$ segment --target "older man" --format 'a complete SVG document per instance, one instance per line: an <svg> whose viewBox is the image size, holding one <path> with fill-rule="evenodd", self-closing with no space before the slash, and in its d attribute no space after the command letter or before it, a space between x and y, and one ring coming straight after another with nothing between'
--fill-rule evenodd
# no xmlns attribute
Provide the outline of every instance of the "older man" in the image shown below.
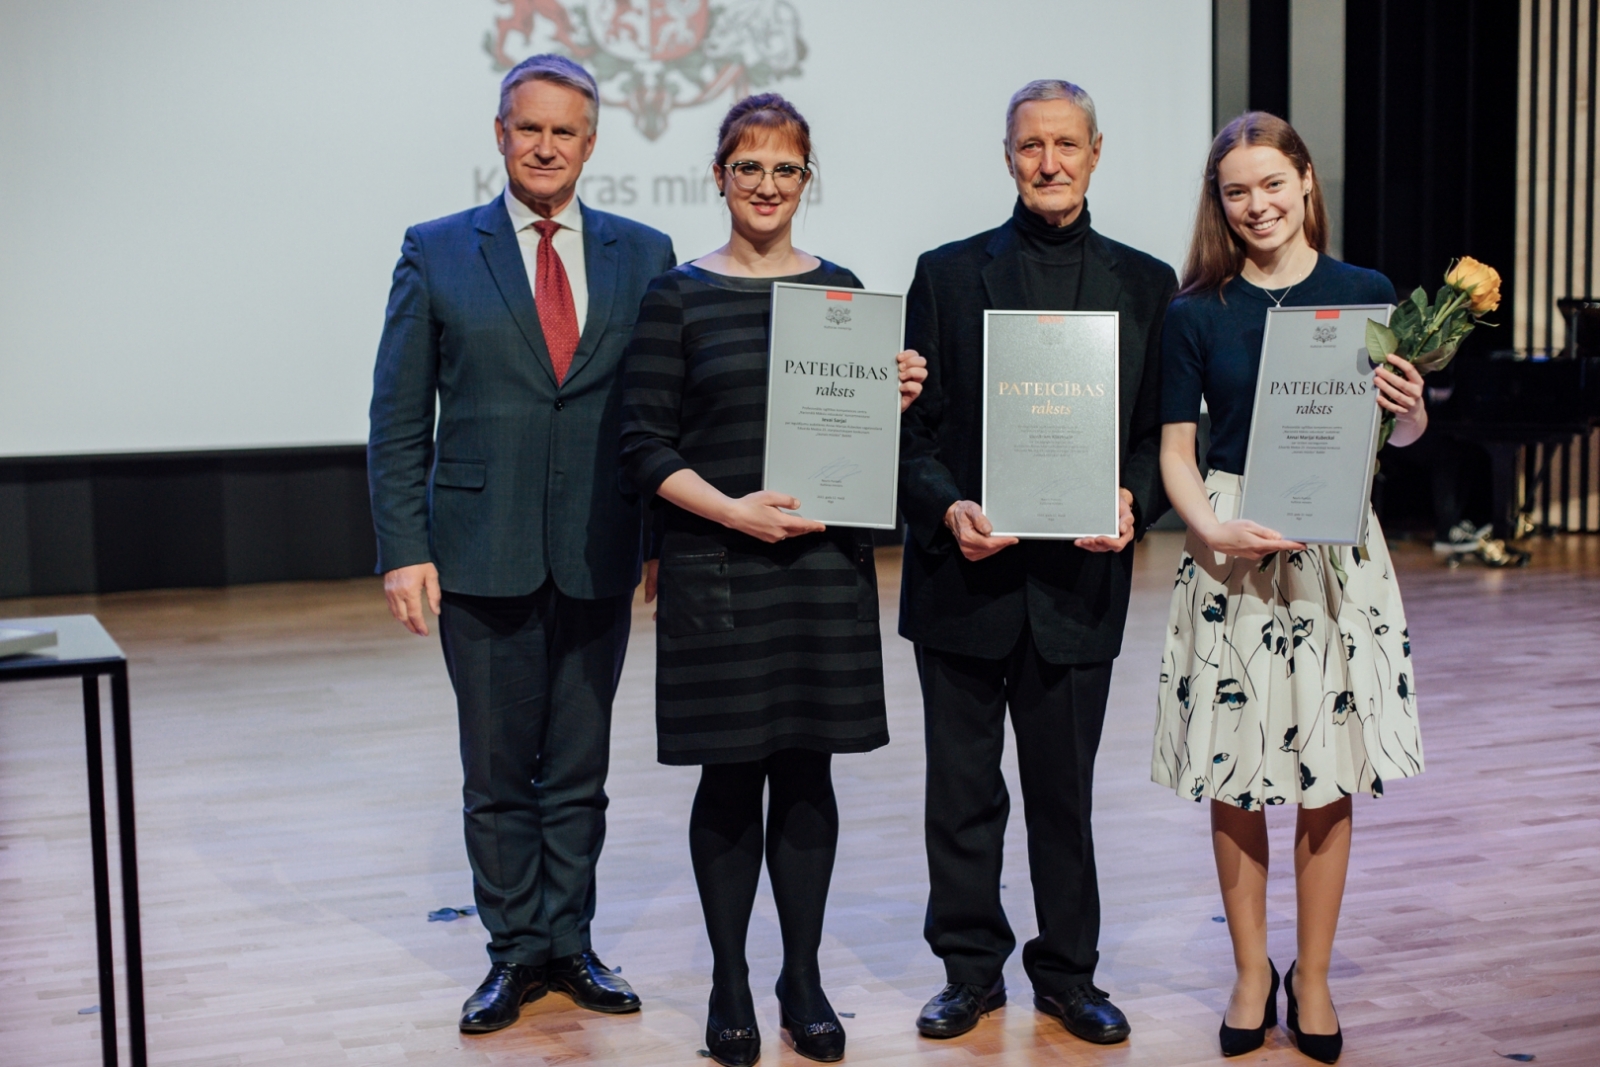
<svg viewBox="0 0 1600 1067"><path fill-rule="evenodd" d="M639 498L618 482L619 361L647 283L675 263L670 239L655 230L580 204L575 191L596 139L598 92L592 76L569 59L542 54L517 65L503 80L494 133L508 173L504 195L485 205L408 229L395 273L376 367L369 448L371 499L390 612L414 633L428 635L424 599L439 618L441 642L458 703L466 840L479 916L489 931L489 975L464 1006L459 1028L471 1034L515 1023L521 1006L555 988L593 1011L637 1011L638 997L591 949L596 864L604 838L610 719L640 566L642 514Z"/></svg>
<svg viewBox="0 0 1600 1067"><path fill-rule="evenodd" d="M1016 733L1038 933L1022 950L1037 1007L1089 1042L1116 1043L1130 1033L1126 1018L1092 982L1098 957L1099 899L1090 822L1093 768L1128 605L1134 536L1162 510L1159 468L1159 344L1164 311L1177 286L1171 267L1093 231L1085 197L1103 147L1092 100L1081 88L1063 81L1035 81L1013 95L1006 114L1005 162L1019 193L1011 220L995 229L926 253L919 261L907 304L907 344L927 357L929 374L921 399L903 417L900 502L909 526L904 562L900 633L914 642L925 709L927 768L925 830L931 882L924 936L945 965L948 985L925 1006L916 1024L926 1037L949 1037L968 1031L1006 998L1002 969L1016 942L1001 904L1000 877L1009 799L1000 768L1007 708ZM995 537L981 507L983 310L1116 311L1120 316L1121 535L1066 542Z"/></svg>

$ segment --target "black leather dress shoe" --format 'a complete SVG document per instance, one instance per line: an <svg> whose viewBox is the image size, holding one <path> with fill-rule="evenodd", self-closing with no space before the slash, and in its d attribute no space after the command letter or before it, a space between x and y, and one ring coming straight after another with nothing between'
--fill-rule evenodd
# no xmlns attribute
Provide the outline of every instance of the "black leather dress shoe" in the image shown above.
<svg viewBox="0 0 1600 1067"><path fill-rule="evenodd" d="M545 972L551 990L567 993L577 1005L586 1009L603 1013L624 1014L640 1010L640 1000L627 982L604 965L593 951L586 950L577 954L550 962Z"/></svg>
<svg viewBox="0 0 1600 1067"><path fill-rule="evenodd" d="M919 1034L936 1039L954 1037L972 1030L984 1015L1002 1006L1007 1001L1004 981L1002 976L989 987L960 983L950 983L923 1006L916 1023Z"/></svg>
<svg viewBox="0 0 1600 1067"><path fill-rule="evenodd" d="M1060 1019L1067 1030L1079 1039L1098 1044L1114 1044L1125 1040L1130 1035L1130 1027L1124 1013L1110 1002L1106 993L1090 984L1084 984L1070 989L1058 995L1035 994L1035 1005L1038 1010Z"/></svg>
<svg viewBox="0 0 1600 1067"><path fill-rule="evenodd" d="M497 962L492 965L488 975L464 1005L458 1026L463 1033L487 1033L505 1028L516 1022L522 1005L540 999L548 990L544 976L544 968L522 964Z"/></svg>

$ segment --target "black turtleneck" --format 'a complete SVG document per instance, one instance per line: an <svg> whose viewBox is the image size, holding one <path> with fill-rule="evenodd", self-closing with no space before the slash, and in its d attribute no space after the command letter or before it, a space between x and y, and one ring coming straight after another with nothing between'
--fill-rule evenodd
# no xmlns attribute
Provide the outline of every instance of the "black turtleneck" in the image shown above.
<svg viewBox="0 0 1600 1067"><path fill-rule="evenodd" d="M1063 227L1054 227L1026 207L1019 198L1013 210L1013 223L1020 244L1023 289L1029 306L1026 310L1069 311L1077 309L1085 237L1090 227L1090 215L1086 202L1075 221Z"/></svg>

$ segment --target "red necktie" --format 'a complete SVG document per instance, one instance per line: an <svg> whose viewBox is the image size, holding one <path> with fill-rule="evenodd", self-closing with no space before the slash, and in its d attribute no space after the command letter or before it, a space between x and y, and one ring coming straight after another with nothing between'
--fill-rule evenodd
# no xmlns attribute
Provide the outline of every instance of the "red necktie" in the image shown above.
<svg viewBox="0 0 1600 1067"><path fill-rule="evenodd" d="M580 336L574 300L565 268L553 245L553 236L562 225L552 219L534 222L533 227L541 236L537 254L535 295L538 314L558 385L563 382L571 364Z"/></svg>

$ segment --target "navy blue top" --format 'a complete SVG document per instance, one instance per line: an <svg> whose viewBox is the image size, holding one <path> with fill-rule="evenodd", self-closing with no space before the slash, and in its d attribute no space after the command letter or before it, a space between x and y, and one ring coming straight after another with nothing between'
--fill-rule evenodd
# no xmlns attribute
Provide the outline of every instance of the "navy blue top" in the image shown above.
<svg viewBox="0 0 1600 1067"><path fill-rule="evenodd" d="M1198 422L1203 395L1210 418L1210 445L1206 459L1209 468L1243 475L1252 409L1267 310L1276 304L1263 289L1236 276L1219 292L1179 296L1167 311L1163 334L1162 423ZM1284 307L1303 306L1398 303L1392 283L1381 273L1346 264L1321 254L1311 274L1284 294L1274 289Z"/></svg>

